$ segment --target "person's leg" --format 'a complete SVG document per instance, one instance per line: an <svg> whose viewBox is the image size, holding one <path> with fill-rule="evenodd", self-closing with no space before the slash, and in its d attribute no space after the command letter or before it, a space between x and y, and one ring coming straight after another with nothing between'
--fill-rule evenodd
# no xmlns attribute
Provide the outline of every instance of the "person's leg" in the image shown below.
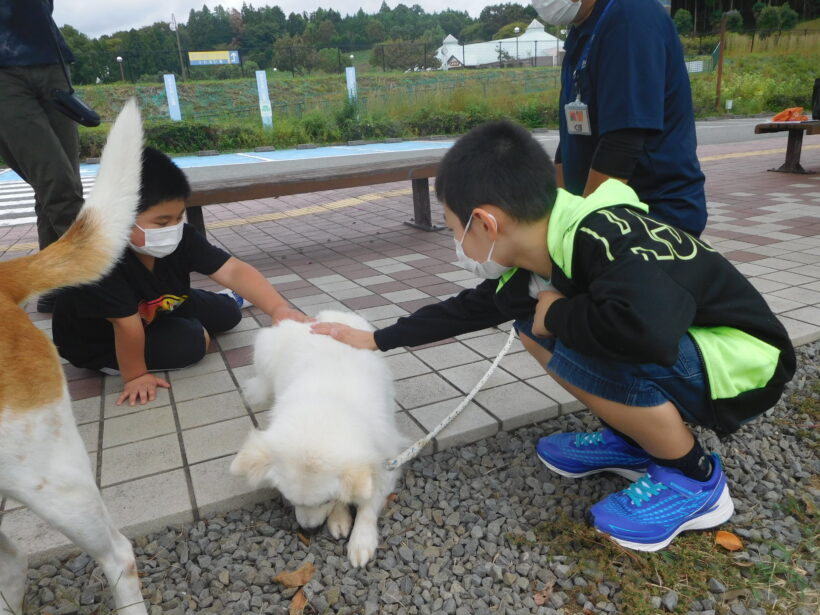
<svg viewBox="0 0 820 615"><path fill-rule="evenodd" d="M51 88L64 85L65 80L55 81L50 67L0 68L0 113L3 117L0 127L0 156L35 190L35 209L38 220L38 236L41 249L53 242L71 225L83 203L82 185L79 177L77 128L67 117L58 118L49 101Z"/></svg>
<svg viewBox="0 0 820 615"><path fill-rule="evenodd" d="M158 371L178 369L183 368L198 362L204 357L210 340L208 332L197 319L165 316L156 320L146 328L145 355L146 366L149 371Z"/></svg>
<svg viewBox="0 0 820 615"><path fill-rule="evenodd" d="M524 346L550 373L553 378L603 420L638 443L648 457L645 474L626 490L613 494L592 507L590 513L592 524L624 547L652 552L663 548L679 533L686 530L710 528L728 521L734 509L719 458L707 455L683 421L680 411L690 410L689 417L703 424L707 422L705 384L696 350L687 335L681 340L679 361L673 369L656 366L636 366L633 372L626 366L586 358L557 343L552 353L519 328ZM544 438L538 444L538 456L549 467L569 476L580 476L606 470L626 475L621 457L639 459L640 452L605 429L601 434L558 434ZM592 470L573 474L561 471L561 467ZM615 402L607 397L623 398Z"/></svg>
<svg viewBox="0 0 820 615"><path fill-rule="evenodd" d="M188 299L171 315L197 319L211 335L227 331L236 326L242 318L242 314L238 304L231 296L198 289L191 289Z"/></svg>

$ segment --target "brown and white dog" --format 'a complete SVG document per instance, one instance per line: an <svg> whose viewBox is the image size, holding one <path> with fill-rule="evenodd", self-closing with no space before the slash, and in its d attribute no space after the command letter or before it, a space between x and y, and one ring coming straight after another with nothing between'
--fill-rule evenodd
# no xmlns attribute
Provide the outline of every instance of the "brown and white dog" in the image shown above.
<svg viewBox="0 0 820 615"><path fill-rule="evenodd" d="M37 254L0 263L0 467L0 495L11 496L47 521L98 562L110 583L118 615L146 615L133 551L128 540L113 525L96 486L90 463L73 418L67 387L57 352L49 338L34 326L20 305L30 298L56 288L93 282L109 271L125 248L134 221L139 195L143 136L141 120L135 101L129 101L112 127L95 186L74 224L61 239ZM21 615L27 557L0 531L0 615Z"/></svg>

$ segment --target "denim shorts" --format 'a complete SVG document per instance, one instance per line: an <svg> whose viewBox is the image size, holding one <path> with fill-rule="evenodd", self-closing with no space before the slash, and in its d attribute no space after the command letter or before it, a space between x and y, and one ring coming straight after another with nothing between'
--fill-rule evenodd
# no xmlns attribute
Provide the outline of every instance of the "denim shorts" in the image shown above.
<svg viewBox="0 0 820 615"><path fill-rule="evenodd" d="M626 405L640 407L654 407L671 400L686 421L712 429L715 427L702 361L691 337L687 333L680 338L678 361L672 366L664 366L654 363L634 364L590 357L568 348L557 337L539 338L532 333L532 321L517 320L513 325L518 333L526 335L552 353L552 358L545 367L560 378L586 392L605 399Z"/></svg>

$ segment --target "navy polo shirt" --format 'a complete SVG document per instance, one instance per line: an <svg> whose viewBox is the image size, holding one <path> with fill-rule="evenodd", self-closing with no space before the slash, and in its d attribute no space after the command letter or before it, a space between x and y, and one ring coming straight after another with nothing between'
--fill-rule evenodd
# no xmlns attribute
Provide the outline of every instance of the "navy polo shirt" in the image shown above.
<svg viewBox="0 0 820 615"><path fill-rule="evenodd" d="M581 25L571 27L564 46L566 53L562 68L562 89L560 99L560 149L566 188L572 193L583 194L592 160L601 136L616 130L638 128L647 131L643 152L628 183L649 206L651 216L698 235L706 225L706 210L703 175L696 154L696 137L690 84L683 57L683 50L672 20L657 0L598 0L591 14ZM614 3L609 9L589 50L585 69L578 71L578 83L582 101L588 105L592 136L571 135L567 133L564 106L577 98L573 74L582 52L605 8L609 2Z"/></svg>
<svg viewBox="0 0 820 615"><path fill-rule="evenodd" d="M0 0L0 67L58 64L60 60L55 46L52 25L53 0ZM55 28L58 42L65 62L69 63L74 61L73 55L64 40L59 30Z"/></svg>

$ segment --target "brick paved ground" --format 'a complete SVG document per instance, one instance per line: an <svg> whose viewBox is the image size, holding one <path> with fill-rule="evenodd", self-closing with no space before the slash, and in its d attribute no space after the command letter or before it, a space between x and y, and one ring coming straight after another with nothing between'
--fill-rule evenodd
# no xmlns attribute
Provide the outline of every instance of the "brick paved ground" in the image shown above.
<svg viewBox="0 0 820 615"><path fill-rule="evenodd" d="M155 403L134 409L113 404L121 386L120 380L65 366L76 417L106 502L116 522L131 536L264 498L264 493L251 494L243 482L227 475L228 462L249 430L263 421L262 409L247 405L238 387L248 374L255 330L270 323L259 310L252 308L235 331L217 337L206 359L196 366L169 374L172 390L161 390ZM455 265L451 233L428 233L403 225L413 210L409 184L401 183L209 207L204 215L213 241L261 270L292 303L310 315L327 308L355 309L378 326L477 282ZM820 338L820 174L803 176L765 172L783 161L784 143L772 140L701 147L700 154L706 172L710 220L704 237L736 264L765 295L797 344ZM504 331L488 330L421 348L387 353L397 382L399 422L410 437L418 437L435 425L477 381L505 340ZM553 383L517 343L474 402L429 448L428 453L579 409L580 405ZM67 542L14 501L0 502L2 528L26 546L36 561L66 548ZM0 259L31 253L37 236L32 225L0 228ZM808 139L804 149L803 166L820 170L820 147ZM51 320L29 308L33 321L48 332ZM215 286L202 276L194 283L208 289ZM440 207L434 206L434 219L442 219Z"/></svg>

